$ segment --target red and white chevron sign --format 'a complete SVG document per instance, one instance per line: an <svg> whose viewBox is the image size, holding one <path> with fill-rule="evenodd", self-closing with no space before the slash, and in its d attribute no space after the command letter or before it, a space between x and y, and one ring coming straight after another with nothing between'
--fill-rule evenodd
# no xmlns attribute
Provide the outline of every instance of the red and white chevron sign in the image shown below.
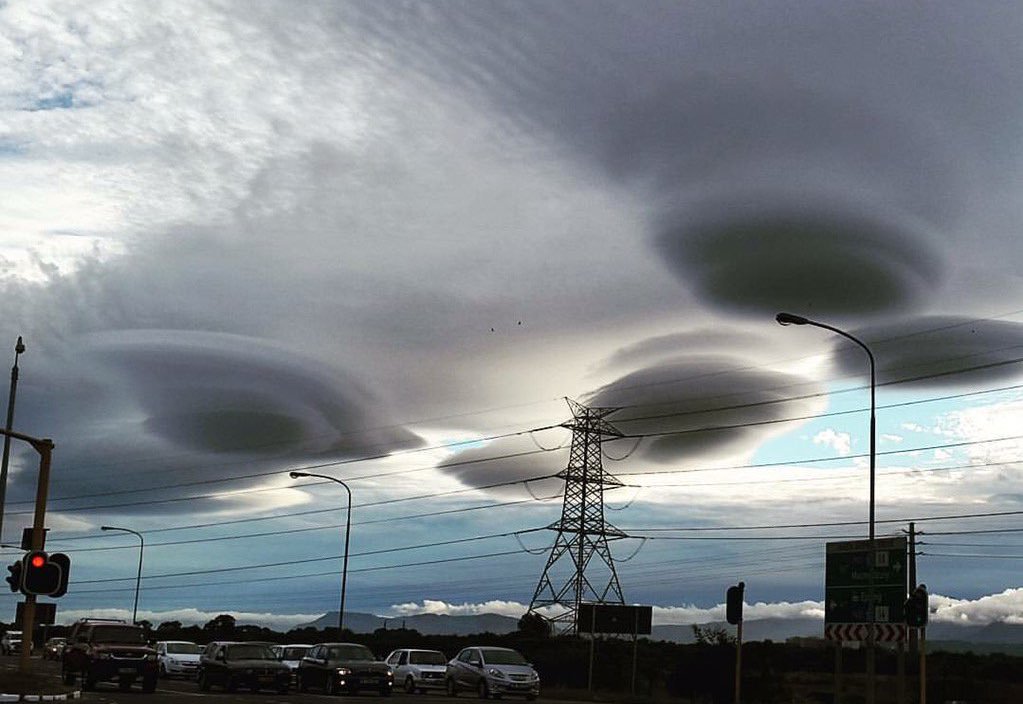
<svg viewBox="0 0 1023 704"><path fill-rule="evenodd" d="M866 641L869 634L869 624L859 623L842 623L838 624L825 624L825 639L839 641ZM906 626L902 624L893 624L883 623L874 625L876 642L897 642L906 640Z"/></svg>

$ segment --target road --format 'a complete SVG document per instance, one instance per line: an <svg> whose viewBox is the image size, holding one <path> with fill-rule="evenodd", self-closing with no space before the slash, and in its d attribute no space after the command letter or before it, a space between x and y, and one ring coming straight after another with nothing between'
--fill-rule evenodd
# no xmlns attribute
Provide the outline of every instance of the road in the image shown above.
<svg viewBox="0 0 1023 704"><path fill-rule="evenodd" d="M85 692L79 701L83 704L294 704L308 702L319 704L338 703L339 697L309 692L300 694L294 691L290 694L284 695L268 691L253 693L245 691L229 693L216 689L206 692L200 692L195 681L176 679L160 679L155 693L144 695L137 683L129 692L121 692L116 683L100 683L94 691ZM395 704L442 704L453 701L440 692L425 694L409 695L397 688L391 697L384 698L375 694L357 695L344 695L341 699L348 704L359 704L384 701ZM60 662L48 661L33 656L33 671L51 676L54 682L60 681ZM4 671L17 670L18 658L14 656L0 656L0 668ZM462 700L475 699L474 694L466 692L457 697ZM524 701L521 697L511 701Z"/></svg>

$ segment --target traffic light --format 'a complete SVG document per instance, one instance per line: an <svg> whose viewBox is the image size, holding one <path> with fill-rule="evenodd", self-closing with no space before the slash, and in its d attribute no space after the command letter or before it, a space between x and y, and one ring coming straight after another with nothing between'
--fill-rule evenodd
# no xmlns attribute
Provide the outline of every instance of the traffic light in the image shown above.
<svg viewBox="0 0 1023 704"><path fill-rule="evenodd" d="M929 612L928 593L925 585L921 584L911 593L905 604L905 616L907 626L916 628L925 627L928 622Z"/></svg>
<svg viewBox="0 0 1023 704"><path fill-rule="evenodd" d="M48 554L44 551L31 551L25 555L22 562L24 574L22 591L29 595L50 595L57 591L61 584L63 571L59 565L50 561Z"/></svg>
<svg viewBox="0 0 1023 704"><path fill-rule="evenodd" d="M726 619L729 624L737 625L742 621L744 593L744 582L740 582L736 585L728 588L726 595Z"/></svg>
<svg viewBox="0 0 1023 704"><path fill-rule="evenodd" d="M12 592L17 592L21 591L23 582L23 564L22 560L19 560L7 566L7 568L10 574L6 579Z"/></svg>
<svg viewBox="0 0 1023 704"><path fill-rule="evenodd" d="M54 553L49 555L49 561L59 567L61 571L61 577L56 591L48 595L54 598L62 596L67 592L69 578L71 561L68 555L61 553Z"/></svg>

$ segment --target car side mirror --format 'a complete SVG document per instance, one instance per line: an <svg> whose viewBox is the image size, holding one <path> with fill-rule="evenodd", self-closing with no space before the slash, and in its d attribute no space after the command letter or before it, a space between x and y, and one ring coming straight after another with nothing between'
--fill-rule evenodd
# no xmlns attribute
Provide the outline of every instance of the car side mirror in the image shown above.
<svg viewBox="0 0 1023 704"><path fill-rule="evenodd" d="M476 667L482 667L482 664L480 660L471 659L469 662L470 665Z"/></svg>

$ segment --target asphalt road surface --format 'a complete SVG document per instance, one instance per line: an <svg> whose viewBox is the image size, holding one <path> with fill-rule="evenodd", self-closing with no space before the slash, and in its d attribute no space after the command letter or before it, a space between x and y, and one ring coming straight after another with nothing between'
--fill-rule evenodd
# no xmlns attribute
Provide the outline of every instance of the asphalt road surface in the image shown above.
<svg viewBox="0 0 1023 704"><path fill-rule="evenodd" d="M420 704L444 704L455 701L477 699L472 692L463 692L454 700L448 698L443 692L409 695L397 687L391 697L381 697L376 694L329 696L313 692L299 693L294 690L286 695L268 691L256 693L241 691L230 693L214 688L208 692L200 692L195 681L176 679L159 679L156 693L143 694L138 682L127 692L120 691L116 682L98 684L95 690L83 693L80 704L296 704L300 702L314 702L318 704L338 703L339 699L352 704L361 704L369 702L403 704L413 702ZM58 683L60 675L60 662L43 660L37 656L32 658L33 671L51 676ZM0 668L4 671L15 671L18 666L18 656L0 656ZM505 697L503 701L521 702L526 701L521 697Z"/></svg>

